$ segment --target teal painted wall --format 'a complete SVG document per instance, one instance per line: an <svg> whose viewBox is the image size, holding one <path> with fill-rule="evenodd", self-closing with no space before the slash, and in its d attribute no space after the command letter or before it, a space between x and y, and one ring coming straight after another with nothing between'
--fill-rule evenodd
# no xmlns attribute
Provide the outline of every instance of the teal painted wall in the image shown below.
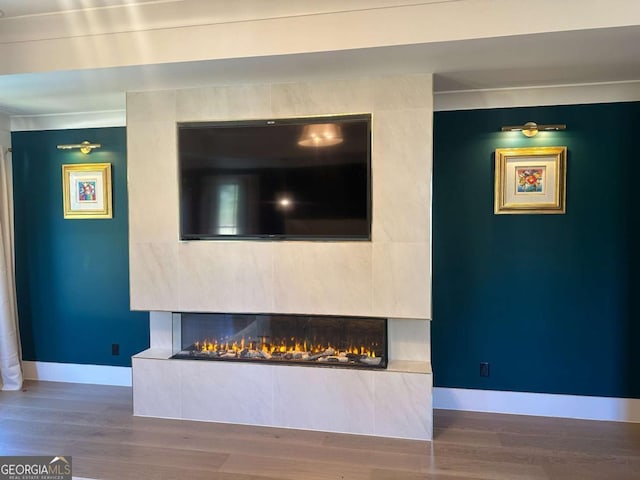
<svg viewBox="0 0 640 480"><path fill-rule="evenodd" d="M130 356L149 347L148 313L129 311L128 228L126 165L126 128L100 128L95 129L21 132L12 132L15 217L16 268L17 293L23 355L24 360L67 363L130 366ZM61 165L67 163L103 163L112 163L113 203L113 219L63 220ZM80 142L84 140L101 143L104 147L86 156L76 151L59 151L56 144ZM111 356L111 346L114 342L120 344L120 356Z"/></svg>
<svg viewBox="0 0 640 480"><path fill-rule="evenodd" d="M640 164L638 141L635 136L640 120L640 103L628 103L436 112L434 128L433 297L432 349L435 386L444 387L640 398L640 312L637 299L640 294L640 238L637 225L640 220L640 192L637 173ZM564 145L568 146L567 215L493 215L493 153L496 148ZM528 122L568 124L566 132L547 132L530 139L513 132L498 132L502 126ZM490 377L479 376L479 362L490 361Z"/></svg>

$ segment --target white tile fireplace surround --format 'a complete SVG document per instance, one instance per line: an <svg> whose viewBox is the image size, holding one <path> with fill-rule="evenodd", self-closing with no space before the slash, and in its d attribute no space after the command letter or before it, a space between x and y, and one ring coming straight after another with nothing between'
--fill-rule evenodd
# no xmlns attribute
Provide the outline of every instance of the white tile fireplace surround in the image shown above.
<svg viewBox="0 0 640 480"><path fill-rule="evenodd" d="M322 80L301 83L216 86L175 91L132 93L127 94L127 127L131 309L151 311L151 349L133 358L134 414L334 431L429 440L431 436L431 383L429 326L431 314L431 168L433 99L431 73ZM176 122L267 119L369 112L372 116L371 175L372 223L371 240L356 242L180 241ZM389 318L389 369L380 371L169 360L172 345L166 341L168 312L281 313Z"/></svg>
<svg viewBox="0 0 640 480"><path fill-rule="evenodd" d="M428 351L423 350L425 342L429 341L428 321L390 319L388 327L389 364L387 370L375 370L190 360L172 360L172 313L151 312L152 348L133 357L134 415L303 429L424 440L432 439L432 379ZM411 357L416 360L395 360L394 355Z"/></svg>

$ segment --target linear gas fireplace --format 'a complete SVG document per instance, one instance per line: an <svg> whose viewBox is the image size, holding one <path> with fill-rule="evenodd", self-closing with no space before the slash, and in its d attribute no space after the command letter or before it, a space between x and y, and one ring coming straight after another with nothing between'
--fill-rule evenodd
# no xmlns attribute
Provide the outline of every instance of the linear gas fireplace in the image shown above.
<svg viewBox="0 0 640 480"><path fill-rule="evenodd" d="M281 363L301 365L348 367L353 368L387 368L387 320L383 318L263 314L225 314L183 313L175 316L180 318L179 325L174 326L174 359Z"/></svg>

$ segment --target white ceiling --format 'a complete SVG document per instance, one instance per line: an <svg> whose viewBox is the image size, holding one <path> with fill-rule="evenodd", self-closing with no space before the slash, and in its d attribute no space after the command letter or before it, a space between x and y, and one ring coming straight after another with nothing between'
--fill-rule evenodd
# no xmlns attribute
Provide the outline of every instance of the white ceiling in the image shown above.
<svg viewBox="0 0 640 480"><path fill-rule="evenodd" d="M301 54L108 68L6 75L0 75L0 110L11 115L33 115L98 111L124 110L126 91L154 90L240 83L286 82L315 78L331 78L360 75L414 72L432 72L436 74L435 87L436 92L448 91L560 84L576 84L640 80L640 26L632 26L480 39ZM138 3L169 3L176 0L0 0L0 6L6 17L37 14L48 12Z"/></svg>
<svg viewBox="0 0 640 480"><path fill-rule="evenodd" d="M146 3L159 3L158 0L3 0L0 4L0 16L8 18L30 15L38 15L59 12L118 6Z"/></svg>

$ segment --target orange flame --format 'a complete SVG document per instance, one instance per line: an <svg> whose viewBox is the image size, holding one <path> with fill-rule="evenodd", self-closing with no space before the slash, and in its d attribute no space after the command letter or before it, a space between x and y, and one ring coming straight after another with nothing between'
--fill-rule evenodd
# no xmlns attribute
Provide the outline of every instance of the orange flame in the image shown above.
<svg viewBox="0 0 640 480"><path fill-rule="evenodd" d="M212 341L207 339L195 341L193 344L195 350L205 353L210 352L233 352L237 354L247 349L255 351L259 350L266 353L297 354L316 354L325 352L328 350L334 350L336 355L341 354L348 354L366 356L372 358L376 358L375 347L373 344L369 349L363 345L358 346L351 345L343 349L338 348L329 343L324 345L319 343L313 344L306 339L299 339L293 338L280 341L279 344L272 344L268 343L267 338L263 337L258 340L243 338L238 341L229 342L228 340L220 341L216 339Z"/></svg>

